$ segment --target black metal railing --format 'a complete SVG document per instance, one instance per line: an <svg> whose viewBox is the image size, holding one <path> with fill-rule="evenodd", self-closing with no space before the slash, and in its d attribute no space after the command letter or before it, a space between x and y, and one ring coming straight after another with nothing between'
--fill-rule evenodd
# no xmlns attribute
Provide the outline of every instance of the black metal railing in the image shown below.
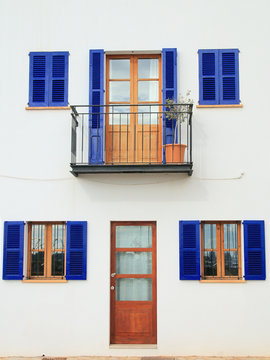
<svg viewBox="0 0 270 360"><path fill-rule="evenodd" d="M135 172L147 167L147 171L151 173L151 167L159 168L159 172L162 171L162 167L173 172L173 168L181 172L192 172L192 104L171 104L119 104L98 106L94 105L90 106L78 105L71 106L72 111L71 152L71 165L74 174L78 174L80 168L84 172L117 172L117 166L119 171Z"/></svg>

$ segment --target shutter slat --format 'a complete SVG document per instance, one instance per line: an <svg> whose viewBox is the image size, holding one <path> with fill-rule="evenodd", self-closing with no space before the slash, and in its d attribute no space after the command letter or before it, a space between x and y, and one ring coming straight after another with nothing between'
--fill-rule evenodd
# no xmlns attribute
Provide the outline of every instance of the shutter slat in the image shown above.
<svg viewBox="0 0 270 360"><path fill-rule="evenodd" d="M24 231L24 222L4 222L4 246L3 269L3 280L21 280L23 277L23 253Z"/></svg>
<svg viewBox="0 0 270 360"><path fill-rule="evenodd" d="M243 221L244 229L244 243L245 265L245 280L265 280L266 276L265 273L265 238L264 221Z"/></svg>
<svg viewBox="0 0 270 360"><path fill-rule="evenodd" d="M163 86L162 93L162 98L163 104L166 104L166 99L173 99L177 103L177 48L162 48L162 82ZM168 144L173 144L175 123L173 125L172 120L167 120L165 114L163 116L163 145ZM165 148L163 148L163 162L165 162ZM166 111L166 107L164 106L163 111Z"/></svg>
<svg viewBox="0 0 270 360"><path fill-rule="evenodd" d="M227 49L225 50L219 50L219 75L220 97L220 104L239 104L240 101L239 96L239 66L238 57L239 49Z"/></svg>
<svg viewBox="0 0 270 360"><path fill-rule="evenodd" d="M103 124L104 120L103 111L104 113L104 108L99 106L104 104L104 50L90 50L90 78L89 101L90 109L89 124L90 131L89 136L89 163L99 164L103 163L103 136L104 128ZM92 105L98 105L96 106L90 106Z"/></svg>
<svg viewBox="0 0 270 360"><path fill-rule="evenodd" d="M30 59L29 92L29 106L34 107L44 106L48 106L48 75L49 57L48 53L30 53Z"/></svg>
<svg viewBox="0 0 270 360"><path fill-rule="evenodd" d="M68 106L68 60L69 52L55 52L49 53L50 65L49 91L49 101L48 106Z"/></svg>
<svg viewBox="0 0 270 360"><path fill-rule="evenodd" d="M204 105L215 105L219 103L219 99L218 76L218 50L198 50L199 56L199 104Z"/></svg>
<svg viewBox="0 0 270 360"><path fill-rule="evenodd" d="M83 221L78 222L67 222L67 245L66 268L66 279L71 280L86 280L87 272L86 263L87 265L87 222Z"/></svg>
<svg viewBox="0 0 270 360"><path fill-rule="evenodd" d="M200 221L179 221L179 232L180 240L179 238L180 256L180 280L200 280Z"/></svg>

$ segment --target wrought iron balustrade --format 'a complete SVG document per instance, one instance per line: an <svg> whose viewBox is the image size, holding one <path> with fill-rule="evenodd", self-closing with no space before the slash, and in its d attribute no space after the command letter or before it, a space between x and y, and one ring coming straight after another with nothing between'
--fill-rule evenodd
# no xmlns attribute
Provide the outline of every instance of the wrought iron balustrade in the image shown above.
<svg viewBox="0 0 270 360"><path fill-rule="evenodd" d="M168 104L113 104L101 106L93 105L86 106L82 105L71 106L72 111L71 154L71 162L72 172L75 176L81 173L105 173L128 172L185 172L191 175L192 171L192 104L175 104L168 106Z"/></svg>

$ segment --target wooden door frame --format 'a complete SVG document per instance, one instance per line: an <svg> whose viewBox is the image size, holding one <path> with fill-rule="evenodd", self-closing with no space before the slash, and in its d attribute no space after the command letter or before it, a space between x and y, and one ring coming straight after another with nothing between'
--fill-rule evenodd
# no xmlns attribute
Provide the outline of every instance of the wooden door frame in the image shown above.
<svg viewBox="0 0 270 360"><path fill-rule="evenodd" d="M105 86L106 98L106 105L114 105L118 104L130 106L130 113L131 112L138 112L138 106L131 106L130 105L162 104L162 59L161 54L141 54L138 53L134 54L106 55L106 77L105 75L106 82ZM110 93L109 89L110 81L130 81L130 102L109 102ZM146 81L159 81L159 101L142 101L138 104L138 83L143 80ZM116 79L110 80L109 76L110 64L110 59L130 59L130 77L125 79ZM141 79L138 78L138 59L158 59L159 61L158 71L159 75L158 79L149 79L151 78ZM158 123L156 126L158 135L157 141L159 145L157 152L157 158L159 163L162 163L162 137L163 127L162 116L159 116ZM107 154L107 148L110 139L109 130L110 126L109 121L109 117L107 114L105 117L105 154ZM138 115L134 116L129 115L129 126L132 132L135 124L138 128L137 132L142 126L137 123ZM117 132L121 129L119 125L113 125L113 129ZM144 126L145 131L150 130L150 126L146 124ZM157 106L159 112L162 112L162 107ZM134 154L134 162L136 162L136 154ZM105 161L108 162L107 155ZM106 111L107 112L110 106L108 106ZM131 133L131 139L133 139L133 137ZM126 125L120 125L125 127Z"/></svg>
<svg viewBox="0 0 270 360"><path fill-rule="evenodd" d="M119 342L112 342L114 330L115 323L114 322L114 309L115 299L113 302L112 295L116 296L115 295L115 291L111 291L111 286L115 286L115 279L120 278L140 277L145 278L152 278L152 334L151 339L145 343L152 344L157 344L157 258L156 254L157 230L157 226L156 221L111 221L110 232L111 239L110 240L111 248L110 261L111 259L110 268L110 344L115 344ZM115 276L111 277L112 272L115 268L115 256L116 252L115 241L115 232L116 226L151 226L152 229L152 274L146 275L132 275L128 274ZM151 248L132 248L132 251L145 251L145 249L151 249ZM127 344L146 344L141 342L124 342ZM140 301L140 303L150 303L147 301ZM131 248L120 248L123 249L129 249L129 252Z"/></svg>

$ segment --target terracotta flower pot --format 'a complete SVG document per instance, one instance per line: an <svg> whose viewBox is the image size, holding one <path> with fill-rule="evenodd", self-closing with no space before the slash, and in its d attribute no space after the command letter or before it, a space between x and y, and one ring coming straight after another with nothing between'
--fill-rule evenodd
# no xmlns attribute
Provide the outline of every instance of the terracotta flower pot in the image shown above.
<svg viewBox="0 0 270 360"><path fill-rule="evenodd" d="M178 144L166 144L165 147L165 155L166 163L182 163L184 162L185 150L187 146L188 145Z"/></svg>

